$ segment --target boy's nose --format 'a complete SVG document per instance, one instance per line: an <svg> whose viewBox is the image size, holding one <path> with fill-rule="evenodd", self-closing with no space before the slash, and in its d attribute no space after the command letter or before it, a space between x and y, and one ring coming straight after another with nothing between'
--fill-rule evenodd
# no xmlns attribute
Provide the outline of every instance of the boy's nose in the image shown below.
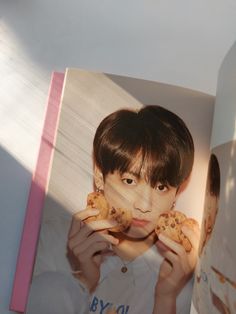
<svg viewBox="0 0 236 314"><path fill-rule="evenodd" d="M148 187L143 187L138 191L137 191L134 204L134 208L139 210L143 212L150 212L152 209L152 204L151 189Z"/></svg>

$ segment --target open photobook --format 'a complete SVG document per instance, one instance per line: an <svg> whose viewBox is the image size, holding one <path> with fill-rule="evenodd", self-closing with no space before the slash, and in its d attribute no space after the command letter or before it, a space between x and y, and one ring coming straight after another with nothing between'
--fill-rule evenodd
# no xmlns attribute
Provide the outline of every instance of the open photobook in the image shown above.
<svg viewBox="0 0 236 314"><path fill-rule="evenodd" d="M165 84L138 79L70 68L63 74L54 72L49 95L48 108L36 172L33 178L10 306L11 310L29 314L112 313L122 314L189 313L236 313L236 248L234 240L235 209L236 143L234 139L216 147L210 148L215 97L195 91Z"/></svg>

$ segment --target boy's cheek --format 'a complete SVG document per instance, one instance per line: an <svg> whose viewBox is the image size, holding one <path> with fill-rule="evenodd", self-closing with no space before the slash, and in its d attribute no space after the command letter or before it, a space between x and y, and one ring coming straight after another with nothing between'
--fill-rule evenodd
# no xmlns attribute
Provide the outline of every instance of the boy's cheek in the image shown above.
<svg viewBox="0 0 236 314"><path fill-rule="evenodd" d="M154 204L154 206L153 210L155 210L157 216L158 215L159 215L166 211L171 210L173 208L173 204L174 204L176 198L173 196L169 196L171 197L159 197Z"/></svg>
<svg viewBox="0 0 236 314"><path fill-rule="evenodd" d="M107 200L110 204L112 206L122 206L122 205L131 203L132 199L132 192L130 191L128 191L122 187L119 187L119 183L118 185L105 185L104 192L105 196Z"/></svg>

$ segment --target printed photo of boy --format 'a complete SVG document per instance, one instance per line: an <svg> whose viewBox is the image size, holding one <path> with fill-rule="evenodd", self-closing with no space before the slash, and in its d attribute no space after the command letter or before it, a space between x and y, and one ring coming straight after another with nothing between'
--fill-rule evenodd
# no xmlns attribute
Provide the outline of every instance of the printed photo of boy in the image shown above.
<svg viewBox="0 0 236 314"><path fill-rule="evenodd" d="M171 229L173 234L176 226L181 234L181 241L177 241L162 231L157 233L157 222L162 214L173 213L193 218L202 213L193 214L192 207L201 208L198 193L187 196L183 212L179 200L193 183L202 173L193 167L204 169L204 163L200 163L207 154L207 145L195 123L196 113L191 119L197 145L188 126L180 116L173 111L160 105L143 105L104 75L78 71L79 83L65 89L48 190L48 196L45 202L44 213L34 274L26 314L112 313L123 314L189 313L193 286L193 274L197 259L200 232L197 224L182 226L177 215L172 223L165 221L163 229ZM200 108L210 112L200 94L199 107L195 109L199 116L206 117ZM182 240L188 243L188 250L183 246ZM195 184L196 191L202 188L200 184ZM183 100L188 91L183 91ZM102 203L96 205L97 198ZM93 126L90 121L97 121ZM206 130L210 129L206 122ZM200 135L196 139L196 131ZM107 212L104 216L103 207Z"/></svg>

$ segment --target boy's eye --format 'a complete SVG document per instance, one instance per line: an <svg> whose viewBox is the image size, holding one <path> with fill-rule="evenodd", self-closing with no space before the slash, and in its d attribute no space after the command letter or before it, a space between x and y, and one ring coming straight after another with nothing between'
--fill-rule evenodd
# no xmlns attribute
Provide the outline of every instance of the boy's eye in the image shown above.
<svg viewBox="0 0 236 314"><path fill-rule="evenodd" d="M156 188L156 190L161 191L159 192L164 192L168 190L168 187L166 185L162 184L158 184Z"/></svg>
<svg viewBox="0 0 236 314"><path fill-rule="evenodd" d="M128 185L135 185L136 183L134 179L128 178L123 178L122 181L123 182Z"/></svg>

